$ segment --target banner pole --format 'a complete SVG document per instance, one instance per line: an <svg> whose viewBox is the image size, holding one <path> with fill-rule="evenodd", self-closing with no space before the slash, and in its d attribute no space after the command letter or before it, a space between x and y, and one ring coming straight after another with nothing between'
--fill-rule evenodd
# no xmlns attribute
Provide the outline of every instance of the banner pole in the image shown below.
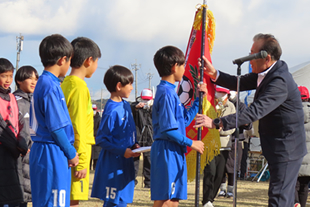
<svg viewBox="0 0 310 207"><path fill-rule="evenodd" d="M202 31L201 52L201 57L200 78L200 82L203 82L203 73L204 61L202 57L204 56L205 42L205 37L206 17L207 12L206 7L206 0L203 0L203 10L202 29L201 27ZM195 207L199 207L199 200L200 184L200 180L201 156L199 152L195 152L197 153L196 166L196 176L195 195ZM203 96L203 92L199 92L199 109L198 113L201 114L202 114L202 106ZM197 136L197 140L201 140L201 127L199 127L198 130Z"/></svg>

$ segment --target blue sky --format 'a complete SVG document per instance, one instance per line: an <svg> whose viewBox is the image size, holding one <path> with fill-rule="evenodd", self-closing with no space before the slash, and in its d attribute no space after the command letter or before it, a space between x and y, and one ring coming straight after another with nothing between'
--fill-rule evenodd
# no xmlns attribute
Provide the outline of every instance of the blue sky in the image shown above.
<svg viewBox="0 0 310 207"><path fill-rule="evenodd" d="M160 79L153 64L153 56L158 49L166 45L175 45L185 52L195 13L195 6L204 1L190 0L66 0L0 0L1 11L0 16L0 57L8 58L15 66L16 62L16 38L21 32L25 39L19 65L33 65L41 75L43 68L38 53L38 48L41 41L45 36L56 33L62 34L70 41L79 36L83 36L93 39L99 46L102 52L102 57L98 63L98 68L91 79L86 79L93 99L99 99L103 88L103 98L109 98L109 95L102 81L105 71L112 65L119 64L132 69L132 64L137 63L139 67L138 76L138 95L143 88L148 88L147 72L153 74L151 85L156 86ZM270 33L276 36L282 46L283 54L281 58L291 67L310 60L310 43L309 39L310 31L309 23L310 17L310 0L297 0L293 1L285 0L210 0L206 2L216 18L216 34L214 48L212 56L213 63L216 68L232 74L236 74L236 66L232 65L232 60L247 55L251 48L253 36L258 33ZM135 88L128 100L134 100ZM242 70L246 72L248 65L244 64Z"/></svg>

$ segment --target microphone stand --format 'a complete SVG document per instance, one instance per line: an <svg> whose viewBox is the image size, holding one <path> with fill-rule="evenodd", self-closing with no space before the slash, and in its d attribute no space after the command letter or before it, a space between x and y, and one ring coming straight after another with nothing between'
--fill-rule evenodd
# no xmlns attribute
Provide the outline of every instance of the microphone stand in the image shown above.
<svg viewBox="0 0 310 207"><path fill-rule="evenodd" d="M234 159L234 177L233 181L234 185L233 194L233 206L236 207L237 203L237 179L238 161L238 150L239 132L238 122L239 116L239 97L240 83L241 67L242 63L240 63L239 65L238 63L237 74L237 91L236 110L236 118L235 139L235 143L234 150L235 148Z"/></svg>

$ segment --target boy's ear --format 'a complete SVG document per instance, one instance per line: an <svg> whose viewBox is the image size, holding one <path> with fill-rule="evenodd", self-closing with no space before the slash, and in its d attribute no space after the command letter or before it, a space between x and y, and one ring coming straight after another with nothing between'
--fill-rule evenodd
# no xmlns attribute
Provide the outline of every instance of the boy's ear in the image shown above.
<svg viewBox="0 0 310 207"><path fill-rule="evenodd" d="M172 67L171 70L171 74L174 74L176 72L176 68L177 64L176 62Z"/></svg>
<svg viewBox="0 0 310 207"><path fill-rule="evenodd" d="M120 91L120 90L122 86L121 82L118 82L116 85L116 92Z"/></svg>
<svg viewBox="0 0 310 207"><path fill-rule="evenodd" d="M64 56L62 57L57 61L57 65L60 66L64 65L67 61L66 59L68 58L65 56Z"/></svg>
<svg viewBox="0 0 310 207"><path fill-rule="evenodd" d="M17 81L17 84L20 85L21 85L22 81Z"/></svg>
<svg viewBox="0 0 310 207"><path fill-rule="evenodd" d="M89 67L92 63L93 61L94 63L93 57L88 57L84 62L84 66L87 67Z"/></svg>

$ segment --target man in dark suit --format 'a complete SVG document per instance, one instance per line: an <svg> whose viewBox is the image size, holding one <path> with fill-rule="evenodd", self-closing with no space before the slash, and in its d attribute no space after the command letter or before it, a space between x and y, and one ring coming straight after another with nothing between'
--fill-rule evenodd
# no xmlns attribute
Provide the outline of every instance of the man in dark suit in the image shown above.
<svg viewBox="0 0 310 207"><path fill-rule="evenodd" d="M280 60L282 52L280 45L273 35L265 34L257 34L253 40L254 42L251 49L251 54L257 53L264 49L268 54L266 58L253 60L250 62L252 67L252 73L244 75L240 77L240 91L256 89L254 100L251 106L240 112L239 119L239 126L259 120L259 129L262 151L269 164L270 178L270 182L268 194L270 198L268 202L269 206L289 207L294 205L294 188L303 156L307 153L305 142L305 132L303 124L304 116L298 88L291 75L285 62ZM236 90L237 82L237 77L217 71L208 60L204 57L204 67L205 73L212 78L215 83L232 90ZM225 130L235 127L236 118L234 114L218 119L213 120L204 115L198 114L196 118L196 124L194 127L222 128Z"/></svg>

